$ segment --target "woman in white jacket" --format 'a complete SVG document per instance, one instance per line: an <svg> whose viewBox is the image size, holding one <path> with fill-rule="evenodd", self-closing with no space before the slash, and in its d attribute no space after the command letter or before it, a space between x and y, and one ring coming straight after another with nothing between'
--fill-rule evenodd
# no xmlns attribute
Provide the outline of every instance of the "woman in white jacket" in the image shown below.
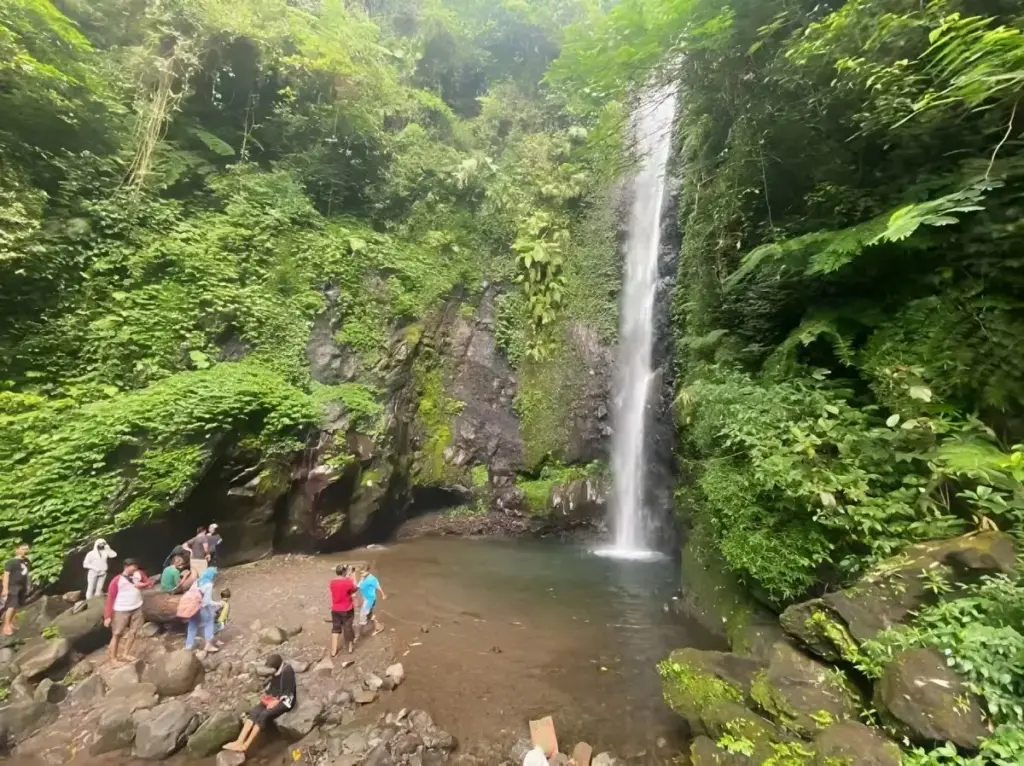
<svg viewBox="0 0 1024 766"><path fill-rule="evenodd" d="M116 552L108 546L104 539L98 538L95 542L92 550L85 555L83 566L87 572L87 586L85 598L89 599L102 593L106 578L109 560L117 556Z"/></svg>

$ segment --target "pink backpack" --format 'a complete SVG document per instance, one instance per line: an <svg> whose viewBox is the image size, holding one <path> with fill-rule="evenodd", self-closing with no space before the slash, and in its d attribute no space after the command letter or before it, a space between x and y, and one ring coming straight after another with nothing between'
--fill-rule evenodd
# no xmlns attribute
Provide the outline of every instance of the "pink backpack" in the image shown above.
<svg viewBox="0 0 1024 766"><path fill-rule="evenodd" d="M202 602L202 594L194 583L181 597L177 606L176 617L187 620L194 616L200 610Z"/></svg>

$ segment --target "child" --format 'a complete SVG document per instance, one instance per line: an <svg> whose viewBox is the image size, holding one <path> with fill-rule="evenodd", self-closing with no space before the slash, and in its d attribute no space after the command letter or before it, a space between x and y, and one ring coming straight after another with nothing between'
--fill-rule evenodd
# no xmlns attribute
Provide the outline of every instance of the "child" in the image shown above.
<svg viewBox="0 0 1024 766"><path fill-rule="evenodd" d="M220 592L221 605L221 609L217 618L216 630L218 633L224 630L229 616L229 600L231 596L231 591L227 587Z"/></svg>
<svg viewBox="0 0 1024 766"><path fill-rule="evenodd" d="M362 605L360 611L360 625L364 625L371 621L374 629L373 636L384 630L374 614L374 610L378 593L383 600L387 598L380 585L378 578L372 574L372 564L367 564L364 570L363 576L358 585L359 591L362 598Z"/></svg>

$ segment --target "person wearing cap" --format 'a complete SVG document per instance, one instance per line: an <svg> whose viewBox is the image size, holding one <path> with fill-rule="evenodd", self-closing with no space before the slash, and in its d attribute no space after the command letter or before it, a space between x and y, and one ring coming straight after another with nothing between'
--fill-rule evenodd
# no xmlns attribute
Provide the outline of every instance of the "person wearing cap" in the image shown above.
<svg viewBox="0 0 1024 766"><path fill-rule="evenodd" d="M108 657L111 662L133 662L137 659L130 654L137 630L144 623L142 589L152 587L152 582L139 567L135 559L128 558L124 560L122 572L109 585L104 615L104 626L111 628L112 636L108 651Z"/></svg>

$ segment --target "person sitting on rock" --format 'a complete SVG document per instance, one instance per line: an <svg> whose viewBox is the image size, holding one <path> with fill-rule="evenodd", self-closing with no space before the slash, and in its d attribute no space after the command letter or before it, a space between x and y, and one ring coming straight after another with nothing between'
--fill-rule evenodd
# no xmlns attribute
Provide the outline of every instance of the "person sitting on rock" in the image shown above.
<svg viewBox="0 0 1024 766"><path fill-rule="evenodd" d="M104 626L112 629L112 637L108 652L109 659L113 662L133 662L137 659L130 654L137 630L144 622L142 607L143 603L142 589L152 587L153 583L139 567L135 559L128 558L123 561L123 572L114 579L109 586L104 614Z"/></svg>
<svg viewBox="0 0 1024 766"><path fill-rule="evenodd" d="M225 745L223 749L240 752L246 752L261 731L275 719L294 708L297 697L296 680L293 668L282 660L280 655L274 654L267 657L263 664L275 671L268 681L259 702L243 719L243 727L236 740Z"/></svg>

